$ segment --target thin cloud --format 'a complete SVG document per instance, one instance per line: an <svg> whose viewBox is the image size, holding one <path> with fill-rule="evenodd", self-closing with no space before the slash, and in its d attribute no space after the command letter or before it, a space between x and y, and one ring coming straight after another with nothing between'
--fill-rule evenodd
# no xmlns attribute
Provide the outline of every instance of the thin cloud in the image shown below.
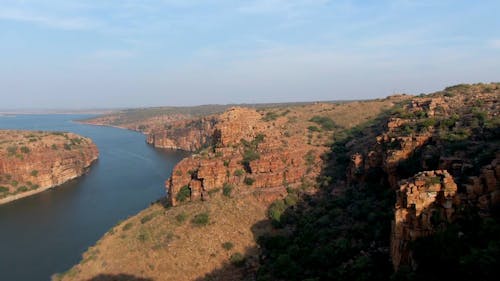
<svg viewBox="0 0 500 281"><path fill-rule="evenodd" d="M102 60L115 60L128 59L134 57L136 55L133 51L129 50L125 50L113 49L111 50L99 50L94 52L87 56L87 58L91 59Z"/></svg>
<svg viewBox="0 0 500 281"><path fill-rule="evenodd" d="M0 9L0 20L6 20L11 21L24 22L58 29L69 30L85 30L97 28L101 25L94 20L82 17L66 18L55 17L46 15L42 15L26 11L11 9L13 10Z"/></svg>
<svg viewBox="0 0 500 281"><path fill-rule="evenodd" d="M496 49L500 49L500 39L492 39L494 40L490 40L489 45L492 48Z"/></svg>
<svg viewBox="0 0 500 281"><path fill-rule="evenodd" d="M291 1L281 0L256 0L248 3L239 7L238 9L240 12L252 14L264 14L281 13L285 13L289 15L299 14L301 10L309 8L316 8L324 5L328 3L328 0L295 0Z"/></svg>

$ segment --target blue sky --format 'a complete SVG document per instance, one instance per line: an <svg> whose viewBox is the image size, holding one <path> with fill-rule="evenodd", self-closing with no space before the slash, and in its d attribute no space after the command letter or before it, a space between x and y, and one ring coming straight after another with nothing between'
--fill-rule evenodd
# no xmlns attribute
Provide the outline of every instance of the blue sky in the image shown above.
<svg viewBox="0 0 500 281"><path fill-rule="evenodd" d="M0 9L0 109L41 108L79 108L132 107L170 105L189 105L213 103L245 103L377 98L400 92L419 93L439 90L446 86L459 83L500 81L500 1L420 0L382 0L378 1L344 0L166 0L81 0L2 0Z"/></svg>

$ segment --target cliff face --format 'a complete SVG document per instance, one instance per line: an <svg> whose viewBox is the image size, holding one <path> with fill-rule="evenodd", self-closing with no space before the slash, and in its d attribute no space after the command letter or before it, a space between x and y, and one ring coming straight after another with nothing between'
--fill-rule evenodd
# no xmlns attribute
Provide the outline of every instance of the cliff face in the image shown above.
<svg viewBox="0 0 500 281"><path fill-rule="evenodd" d="M167 184L170 201L173 205L177 204L180 198L178 194L184 188L189 194L189 200L208 200L211 193L230 188L234 193L245 194L257 192L263 201L271 201L286 194L286 187L296 187L306 180L312 180L319 172L319 156L325 151L325 147L317 147L306 143L302 140L302 136L285 136L284 129L288 119L283 117L270 122L262 120L263 116L257 110L241 108L233 108L219 116L212 122L214 126L209 131L213 134L205 138L211 140L213 144L208 144L209 148L201 153L181 161L175 168Z"/></svg>
<svg viewBox="0 0 500 281"><path fill-rule="evenodd" d="M490 210L500 204L500 188L498 184L500 180L500 153L491 164L482 167L479 176L470 176L462 186L467 188L460 193L454 179L446 170L427 171L419 173L409 179L401 181L399 189L396 194L397 198L391 240L391 255L393 264L396 269L401 265L410 265L415 269L418 265L413 258L410 248L410 243L421 237L425 237L433 234L437 231L441 230L461 216L461 210L467 207L477 210L484 216L489 216Z"/></svg>
<svg viewBox="0 0 500 281"><path fill-rule="evenodd" d="M391 256L395 270L405 264L416 269L418 265L412 257L411 242L445 229L447 225L464 216L463 210L473 208L482 217L490 216L491 209L498 205L500 190L499 182L500 170L499 116L498 99L500 88L498 84L489 85L467 85L449 88L431 96L417 97L399 107L386 122L382 133L374 138L355 141L347 146L352 151L359 151L352 154L347 171L347 179L349 183L360 183L372 180L374 172L379 183L385 184L396 191L397 199L391 238Z"/></svg>
<svg viewBox="0 0 500 281"><path fill-rule="evenodd" d="M214 126L216 122L216 117L204 117L197 119L187 119L168 123L164 127L151 130L147 136L147 143L151 144L156 147L162 148L177 149L188 151L196 151L201 149L205 145L211 144L214 133Z"/></svg>
<svg viewBox="0 0 500 281"><path fill-rule="evenodd" d="M87 169L98 157L98 149L90 139L72 133L19 131L0 130L0 204L8 202L31 195L61 184L84 174Z"/></svg>

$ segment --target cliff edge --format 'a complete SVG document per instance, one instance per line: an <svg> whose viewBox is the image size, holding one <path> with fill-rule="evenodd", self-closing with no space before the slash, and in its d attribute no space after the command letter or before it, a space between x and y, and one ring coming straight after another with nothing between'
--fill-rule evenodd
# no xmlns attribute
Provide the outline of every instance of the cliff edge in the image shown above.
<svg viewBox="0 0 500 281"><path fill-rule="evenodd" d="M57 132L27 131L9 130L0 130L0 204L6 203L15 200L41 192L52 187L60 185L85 173L90 165L98 158L98 149L91 139L73 133Z"/></svg>

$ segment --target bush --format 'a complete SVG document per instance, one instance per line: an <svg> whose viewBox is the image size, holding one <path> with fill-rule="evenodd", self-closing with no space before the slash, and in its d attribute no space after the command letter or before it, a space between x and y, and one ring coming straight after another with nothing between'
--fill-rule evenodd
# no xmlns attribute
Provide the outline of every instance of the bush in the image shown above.
<svg viewBox="0 0 500 281"><path fill-rule="evenodd" d="M231 255L230 260L231 263L236 266L239 267L243 266L245 263L245 257L240 253L235 253Z"/></svg>
<svg viewBox="0 0 500 281"><path fill-rule="evenodd" d="M51 150L57 150L58 148L56 144L52 144L51 148L53 149Z"/></svg>
<svg viewBox="0 0 500 281"><path fill-rule="evenodd" d="M287 207L284 201L280 199L272 203L268 211L268 216L273 222L274 223L278 223L281 221L281 217Z"/></svg>
<svg viewBox="0 0 500 281"><path fill-rule="evenodd" d="M310 132L321 132L321 130L316 126L309 126L308 129Z"/></svg>
<svg viewBox="0 0 500 281"><path fill-rule="evenodd" d="M202 213L195 215L191 221L192 224L196 226L204 226L208 224L209 222L209 215L207 212L203 212L205 213Z"/></svg>
<svg viewBox="0 0 500 281"><path fill-rule="evenodd" d="M309 121L317 124L320 125L323 130L327 130L330 131L340 127L330 118L325 116L313 116Z"/></svg>
<svg viewBox="0 0 500 281"><path fill-rule="evenodd" d="M188 215L184 212L183 212L179 214L175 217L175 218L178 223L182 223L187 219Z"/></svg>
<svg viewBox="0 0 500 281"><path fill-rule="evenodd" d="M256 160L260 158L260 155L256 150L252 149L245 149L243 155L243 163L249 163L252 161Z"/></svg>
<svg viewBox="0 0 500 281"><path fill-rule="evenodd" d="M229 251L230 250L234 247L233 243L229 242L226 242L222 244L222 246L224 249Z"/></svg>
<svg viewBox="0 0 500 281"><path fill-rule="evenodd" d="M286 206L291 206L296 205L299 199L299 197L294 193L290 193L285 197L284 201Z"/></svg>
<svg viewBox="0 0 500 281"><path fill-rule="evenodd" d="M71 145L67 143L64 144L64 149L67 150L71 150Z"/></svg>
<svg viewBox="0 0 500 281"><path fill-rule="evenodd" d="M7 146L7 151L10 157L11 156L13 155L16 154L17 150L17 146L9 146L8 148Z"/></svg>
<svg viewBox="0 0 500 281"><path fill-rule="evenodd" d="M440 184L441 182L441 180L439 176L433 176L435 177L427 178L425 179L426 185L430 186L431 185Z"/></svg>
<svg viewBox="0 0 500 281"><path fill-rule="evenodd" d="M133 227L133 223L132 222L128 222L130 223L125 224L122 229L124 231L126 231L132 228Z"/></svg>
<svg viewBox="0 0 500 281"><path fill-rule="evenodd" d="M21 152L26 154L30 153L30 149L28 147L24 146L23 146L20 148Z"/></svg>
<svg viewBox="0 0 500 281"><path fill-rule="evenodd" d="M310 166L314 164L315 157L314 153L316 152L313 150L309 150L304 157L304 159L306 162L307 166Z"/></svg>
<svg viewBox="0 0 500 281"><path fill-rule="evenodd" d="M190 197L191 193L191 191L188 185L186 185L181 188L176 196L176 200L180 202L183 202Z"/></svg>
<svg viewBox="0 0 500 281"><path fill-rule="evenodd" d="M275 120L277 119L279 115L277 113L273 112L267 112L265 116L261 119L266 122Z"/></svg>
<svg viewBox="0 0 500 281"><path fill-rule="evenodd" d="M1 186L0 187L0 193L5 193L9 192L9 189L7 187Z"/></svg>
<svg viewBox="0 0 500 281"><path fill-rule="evenodd" d="M255 182L255 179L248 177L247 176L244 180L244 182L245 184L250 186L254 184L253 183Z"/></svg>
<svg viewBox="0 0 500 281"><path fill-rule="evenodd" d="M156 215L155 213L151 213L141 218L140 222L142 223L140 224L144 224L149 221L153 219Z"/></svg>
<svg viewBox="0 0 500 281"><path fill-rule="evenodd" d="M233 189L233 186L231 184L225 183L223 187L223 195L227 197L230 197Z"/></svg>
<svg viewBox="0 0 500 281"><path fill-rule="evenodd" d="M241 169L238 169L234 171L233 175L238 177L242 176L245 172L245 171Z"/></svg>
<svg viewBox="0 0 500 281"><path fill-rule="evenodd" d="M36 177L38 175L38 171L36 170L32 170L30 174L32 175L30 176Z"/></svg>

